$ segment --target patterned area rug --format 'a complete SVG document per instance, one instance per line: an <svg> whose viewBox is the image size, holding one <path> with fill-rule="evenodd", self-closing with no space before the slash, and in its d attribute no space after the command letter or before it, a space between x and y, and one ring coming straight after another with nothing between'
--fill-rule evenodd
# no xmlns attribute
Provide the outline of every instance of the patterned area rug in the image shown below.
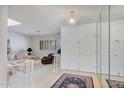
<svg viewBox="0 0 124 93"><path fill-rule="evenodd" d="M122 82L114 80L109 80L111 81L107 80L106 80L110 88L124 88L124 82Z"/></svg>
<svg viewBox="0 0 124 93"><path fill-rule="evenodd" d="M64 73L56 82L51 88L91 88L95 87L93 86L93 82L92 77L83 76L70 74Z"/></svg>

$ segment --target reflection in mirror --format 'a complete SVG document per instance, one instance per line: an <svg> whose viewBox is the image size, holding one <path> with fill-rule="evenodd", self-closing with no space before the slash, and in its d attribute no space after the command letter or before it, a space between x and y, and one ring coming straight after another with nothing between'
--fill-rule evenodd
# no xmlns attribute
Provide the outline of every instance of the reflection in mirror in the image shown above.
<svg viewBox="0 0 124 93"><path fill-rule="evenodd" d="M115 87L120 88L124 88L124 14L123 9L124 11L124 6L116 5L112 6L110 8L110 32L111 36L110 41L111 42L110 45L111 54L110 59L111 57L110 64L110 79L109 86L113 88Z"/></svg>
<svg viewBox="0 0 124 93"><path fill-rule="evenodd" d="M112 5L114 6L103 6L100 13L99 20L98 19L96 28L97 26L96 32L97 36L96 40L97 52L96 50L97 71L96 69L98 77L102 86L103 87L120 88L124 88L124 12L121 12L124 10L124 6L118 6Z"/></svg>

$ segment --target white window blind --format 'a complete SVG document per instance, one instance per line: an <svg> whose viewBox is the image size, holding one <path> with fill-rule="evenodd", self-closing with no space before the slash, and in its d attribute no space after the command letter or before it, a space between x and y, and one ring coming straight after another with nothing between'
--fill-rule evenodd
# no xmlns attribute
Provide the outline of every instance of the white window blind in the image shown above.
<svg viewBox="0 0 124 93"><path fill-rule="evenodd" d="M40 50L56 50L60 47L59 46L58 43L59 45L59 40L40 40Z"/></svg>

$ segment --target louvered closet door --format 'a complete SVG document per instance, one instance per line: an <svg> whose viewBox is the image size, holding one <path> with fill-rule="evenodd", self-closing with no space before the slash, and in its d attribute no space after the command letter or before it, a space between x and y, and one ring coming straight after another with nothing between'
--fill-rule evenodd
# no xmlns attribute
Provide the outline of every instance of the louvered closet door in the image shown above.
<svg viewBox="0 0 124 93"><path fill-rule="evenodd" d="M61 63L62 68L73 70L78 70L78 61L79 63L78 59L79 61L78 54L79 54L78 51L78 47L77 43L78 39L78 33L77 28L73 27L75 28L71 27L64 27L63 29L62 27L61 36L61 42L62 56L61 54L62 61L62 65Z"/></svg>
<svg viewBox="0 0 124 93"><path fill-rule="evenodd" d="M79 61L80 59L79 64L79 70L82 71L91 72L95 72L96 70L95 66L96 68L96 44L95 40L96 42L95 33L96 33L95 30L95 24L90 24L92 25L85 25L82 27L81 28L83 29L79 29L79 45L78 43L79 49Z"/></svg>

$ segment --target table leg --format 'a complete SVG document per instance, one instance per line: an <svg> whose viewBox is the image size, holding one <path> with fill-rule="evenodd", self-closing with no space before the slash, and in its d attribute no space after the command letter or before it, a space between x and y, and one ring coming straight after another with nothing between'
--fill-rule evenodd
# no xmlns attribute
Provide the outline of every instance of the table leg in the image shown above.
<svg viewBox="0 0 124 93"><path fill-rule="evenodd" d="M56 72L56 56L54 56L54 72Z"/></svg>
<svg viewBox="0 0 124 93"><path fill-rule="evenodd" d="M31 63L31 68L33 73L33 60Z"/></svg>
<svg viewBox="0 0 124 93"><path fill-rule="evenodd" d="M21 68L21 64L19 65L20 69L19 67L20 71L20 73L22 69Z"/></svg>
<svg viewBox="0 0 124 93"><path fill-rule="evenodd" d="M26 62L25 65L25 74L27 71L26 66Z"/></svg>
<svg viewBox="0 0 124 93"><path fill-rule="evenodd" d="M12 71L14 77L15 74L15 66L13 66Z"/></svg>
<svg viewBox="0 0 124 93"><path fill-rule="evenodd" d="M32 72L32 62L33 61L29 62L30 66L30 72Z"/></svg>

